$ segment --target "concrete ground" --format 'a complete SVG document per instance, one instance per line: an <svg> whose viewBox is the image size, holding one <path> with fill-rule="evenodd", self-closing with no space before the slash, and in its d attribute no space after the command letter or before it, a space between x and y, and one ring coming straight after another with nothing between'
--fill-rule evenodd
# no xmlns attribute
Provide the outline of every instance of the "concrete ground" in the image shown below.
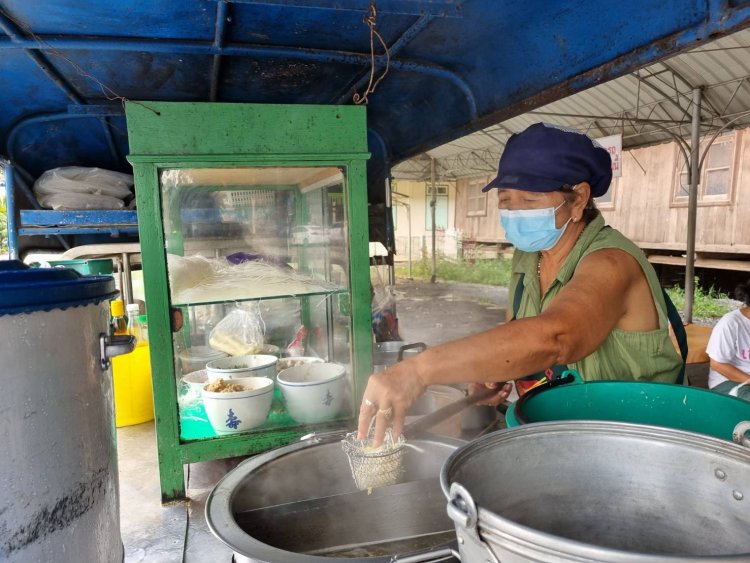
<svg viewBox="0 0 750 563"><path fill-rule="evenodd" d="M232 552L209 533L203 512L206 497L217 481L241 460L235 459L190 464L186 469L188 501L167 506L161 506L155 433L153 422L118 429L118 456L120 480L121 529L127 563L170 563L175 562L198 563L232 563ZM507 289L469 284L409 282L403 281L395 286L399 332L403 340L410 342L420 341L432 346L493 327L504 319L507 302Z"/></svg>

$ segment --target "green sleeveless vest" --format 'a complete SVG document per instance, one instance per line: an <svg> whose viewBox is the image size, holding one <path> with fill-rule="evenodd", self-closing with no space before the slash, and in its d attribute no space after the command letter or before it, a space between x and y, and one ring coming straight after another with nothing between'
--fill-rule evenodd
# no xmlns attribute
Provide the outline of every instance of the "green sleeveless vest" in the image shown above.
<svg viewBox="0 0 750 563"><path fill-rule="evenodd" d="M607 248L615 248L625 251L638 261L648 281L659 317L659 328L653 331L641 332L630 332L615 328L597 350L580 361L567 366L578 371L585 380L630 380L672 383L677 381L682 365L682 360L670 338L666 303L656 273L643 252L633 243L617 231L604 224L604 218L600 215L588 224L544 296L540 300L540 288L537 270L539 253L516 250L513 257L512 276L508 297L516 296L516 287L523 278L524 289L519 303L516 318L534 317L545 310L551 301L572 278L580 261L590 253ZM586 323L587 313L581 310L580 321Z"/></svg>

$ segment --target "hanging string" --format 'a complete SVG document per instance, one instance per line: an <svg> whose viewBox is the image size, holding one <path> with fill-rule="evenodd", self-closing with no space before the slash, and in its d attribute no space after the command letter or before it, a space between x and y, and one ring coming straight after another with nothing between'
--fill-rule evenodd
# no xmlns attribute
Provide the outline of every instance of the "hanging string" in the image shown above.
<svg viewBox="0 0 750 563"><path fill-rule="evenodd" d="M112 89L72 60L61 51L51 45L42 38L34 33L29 27L17 20L5 11L0 9L4 16L10 20L29 37L35 41L44 51L61 59L68 63L75 71L80 76L88 79L98 85L106 99L110 101L120 101L124 109L125 102L130 102L142 106L158 115L161 113L140 102L132 101L119 94Z"/></svg>
<svg viewBox="0 0 750 563"><path fill-rule="evenodd" d="M390 61L390 52L384 40L381 35L376 29L377 10L374 2L371 2L369 8L369 14L363 18L364 23L370 28L370 55L371 64L369 82L365 91L362 95L356 92L353 94L353 100L355 104L368 104L368 95L374 93L378 85L388 73ZM385 68L382 74L375 80L375 38L377 38L384 50L386 58Z"/></svg>

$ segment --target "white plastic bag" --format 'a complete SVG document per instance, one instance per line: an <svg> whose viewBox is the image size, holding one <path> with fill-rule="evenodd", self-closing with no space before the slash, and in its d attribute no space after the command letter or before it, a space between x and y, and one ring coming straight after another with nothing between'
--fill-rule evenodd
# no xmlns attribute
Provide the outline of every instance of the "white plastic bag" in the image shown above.
<svg viewBox="0 0 750 563"><path fill-rule="evenodd" d="M213 348L234 356L257 354L261 351L264 341L264 334L262 322L258 314L241 308L233 310L214 327L209 336L209 345Z"/></svg>
<svg viewBox="0 0 750 563"><path fill-rule="evenodd" d="M132 175L97 168L77 167L61 167L46 171L36 181L33 188L34 193L43 207L55 209L119 209L125 206L124 200L132 195L133 179Z"/></svg>

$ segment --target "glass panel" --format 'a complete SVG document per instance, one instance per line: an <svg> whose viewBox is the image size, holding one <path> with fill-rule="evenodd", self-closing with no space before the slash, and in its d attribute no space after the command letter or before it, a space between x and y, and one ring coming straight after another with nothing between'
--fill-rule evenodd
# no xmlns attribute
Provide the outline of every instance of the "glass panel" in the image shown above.
<svg viewBox="0 0 750 563"><path fill-rule="evenodd" d="M681 172L679 176L679 184L677 193L677 197L689 197L689 191L690 187L689 180L689 176L687 172Z"/></svg>
<svg viewBox="0 0 750 563"><path fill-rule="evenodd" d="M729 192L729 184L730 176L729 169L718 169L714 170L707 170L706 175L705 195L708 196L727 195Z"/></svg>
<svg viewBox="0 0 750 563"><path fill-rule="evenodd" d="M174 336L175 369L178 379L204 368L207 362L229 355L237 357L238 366L244 362L239 356L313 357L344 366L347 397L333 419L345 419L354 415L351 393L352 362L350 342L351 326L349 283L348 222L346 215L346 177L339 167L246 167L203 169L167 169L160 171L160 178L171 304L182 312L183 327ZM178 382L182 441L216 436L216 427L209 422L199 386L183 380ZM288 408L279 385L275 384L270 412L263 423L249 430L263 432L272 428L300 425ZM227 417L227 425L237 424L233 414ZM250 373L275 377L276 367L264 374Z"/></svg>
<svg viewBox="0 0 750 563"><path fill-rule="evenodd" d="M487 193L480 190L487 184L483 181L472 181L468 185L467 215L471 216L486 215L487 203Z"/></svg>
<svg viewBox="0 0 750 563"><path fill-rule="evenodd" d="M729 167L732 161L733 145L733 141L726 141L722 142L715 142L709 150L707 158L707 168L714 168Z"/></svg>

